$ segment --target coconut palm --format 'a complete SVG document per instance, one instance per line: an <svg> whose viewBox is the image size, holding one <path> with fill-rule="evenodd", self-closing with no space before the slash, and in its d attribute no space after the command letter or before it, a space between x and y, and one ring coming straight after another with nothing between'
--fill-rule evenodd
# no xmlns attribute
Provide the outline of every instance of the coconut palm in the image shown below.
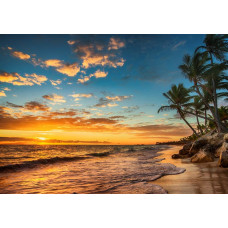
<svg viewBox="0 0 228 228"><path fill-rule="evenodd" d="M193 108L195 110L195 114L198 127L199 130L202 135L203 133L203 132L202 128L200 124L199 118L199 114L201 114L204 110L204 104L200 97L199 96L195 96L193 100L193 102L189 103L188 106L189 107Z"/></svg>
<svg viewBox="0 0 228 228"><path fill-rule="evenodd" d="M195 52L193 56L192 57L189 55L185 55L183 58L183 64L179 66L179 68L182 72L186 78L188 78L192 83L193 81L194 85L192 88L199 96L204 103L206 107L210 110L215 119L215 115L213 110L210 106L204 95L202 90L206 90L208 88L203 84L204 79L203 75L210 69L210 65L207 63L209 59L207 53L203 53Z"/></svg>
<svg viewBox="0 0 228 228"><path fill-rule="evenodd" d="M171 90L170 89L167 93L163 93L163 96L167 98L168 100L169 105L165 106L161 106L158 111L158 113L164 111L168 111L173 110L177 111L177 112L184 121L193 132L196 135L198 135L196 131L195 130L186 119L186 115L182 108L184 108L188 107L189 102L192 98L189 94L190 90L184 87L182 83L177 85L172 85Z"/></svg>
<svg viewBox="0 0 228 228"><path fill-rule="evenodd" d="M226 124L227 124L228 118L228 107L226 106L222 106L217 110L219 111L219 115L221 120L222 121Z"/></svg>
<svg viewBox="0 0 228 228"><path fill-rule="evenodd" d="M210 58L211 63L213 66L214 62L214 58L219 61L225 61L225 55L228 51L228 42L227 40L228 36L226 35L212 34L208 34L210 35L206 35L206 36L203 42L204 42L204 45L197 48L196 51L197 53L199 49L204 50L204 53L208 53ZM212 73L211 78L213 89L213 99L215 114L215 119L218 130L218 132L221 132L222 130L222 126L220 118L218 114L217 94L217 90L215 80L215 75L213 74Z"/></svg>

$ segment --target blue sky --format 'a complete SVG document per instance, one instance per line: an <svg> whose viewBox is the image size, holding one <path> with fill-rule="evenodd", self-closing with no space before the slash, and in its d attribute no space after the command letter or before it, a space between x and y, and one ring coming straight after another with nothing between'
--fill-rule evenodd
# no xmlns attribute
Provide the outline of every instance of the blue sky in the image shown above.
<svg viewBox="0 0 228 228"><path fill-rule="evenodd" d="M147 143L156 141L159 136L161 140L176 139L182 136L177 134L173 137L164 132L167 125L174 127L183 127L181 120L169 120L168 117L172 118L174 113L167 113L157 114L157 109L167 102L161 93L168 91L172 84L183 83L188 87L192 85L181 75L178 67L182 62L184 54L192 54L196 48L202 44L205 35L0 35L0 89L1 93L0 100L0 105L10 117L3 116L3 121L7 122L5 118L12 118L8 121L28 121L24 118L34 117L36 122L40 119L53 115L48 121L69 117L68 114L54 117L54 112L66 112L73 110L78 113L70 118L81 117L80 121L86 119L90 125L90 120L103 121L90 126L93 130L73 127L71 134L68 139L72 140L79 137L82 131L85 136L83 140L87 138L92 141L95 136L97 141L107 141L111 143L118 143L118 137L110 135L110 130L105 129L106 121L115 119L113 132L124 134L125 141L131 143L137 138L137 143ZM10 124L2 127L1 136L14 137L22 134L28 138L31 128L21 128L19 123L13 128ZM70 126L64 128L52 126L48 129L37 129L38 134L45 134L50 138L58 138L62 135L49 133L56 130L69 131ZM96 129L100 126L105 128L98 136ZM127 139L127 131L132 132L131 140ZM189 135L189 130L187 129L183 136Z"/></svg>

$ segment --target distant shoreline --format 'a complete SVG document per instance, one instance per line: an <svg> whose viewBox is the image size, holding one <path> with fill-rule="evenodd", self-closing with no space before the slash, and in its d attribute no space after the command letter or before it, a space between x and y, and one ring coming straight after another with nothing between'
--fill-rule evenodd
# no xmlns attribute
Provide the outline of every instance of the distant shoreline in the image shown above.
<svg viewBox="0 0 228 228"><path fill-rule="evenodd" d="M192 141L173 141L169 142L156 142L156 145L184 145L191 142Z"/></svg>

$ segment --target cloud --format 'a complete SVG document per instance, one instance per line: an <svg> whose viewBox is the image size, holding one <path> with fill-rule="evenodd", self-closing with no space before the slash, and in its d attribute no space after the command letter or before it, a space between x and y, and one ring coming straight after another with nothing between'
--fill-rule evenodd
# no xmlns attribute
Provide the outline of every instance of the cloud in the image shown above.
<svg viewBox="0 0 228 228"><path fill-rule="evenodd" d="M80 66L79 68L78 63L75 63L71 64L65 64L61 67L56 69L57 72L58 70L58 72L66 75L72 77L76 75L80 70Z"/></svg>
<svg viewBox="0 0 228 228"><path fill-rule="evenodd" d="M125 43L119 39L117 38L110 38L109 47L108 45L108 50L114 49L115 50L122 48L125 46Z"/></svg>
<svg viewBox="0 0 228 228"><path fill-rule="evenodd" d="M18 117L14 117L7 113L4 109L0 107L0 129L17 130L32 130L36 129L37 131L61 129L61 130L68 131L100 132L105 131L110 132L114 129L119 127L118 120L114 119L106 118L88 118L77 116L73 117L69 116L70 117L51 115L40 115L42 116L36 115L37 116L29 115L25 115ZM115 125L118 124L118 126Z"/></svg>
<svg viewBox="0 0 228 228"><path fill-rule="evenodd" d="M2 89L5 91L10 91L12 90L7 87L6 87Z"/></svg>
<svg viewBox="0 0 228 228"><path fill-rule="evenodd" d="M22 114L27 111L34 112L41 111L46 112L51 110L51 108L46 105L36 101L29 101L31 102L26 102L23 107L23 105L18 105L10 102L6 102L6 106L12 108L16 109L20 109L22 112Z"/></svg>
<svg viewBox="0 0 228 228"><path fill-rule="evenodd" d="M15 73L0 72L0 82L12 83L14 81L18 79L19 74Z"/></svg>
<svg viewBox="0 0 228 228"><path fill-rule="evenodd" d="M124 59L117 56L115 52L110 52L111 49L108 50L108 45L104 44L106 43L101 43L101 41L96 40L94 36L90 36L91 40L79 40L73 45L74 51L82 61L82 67L86 68L98 66L107 66L115 68L123 66L125 61Z"/></svg>
<svg viewBox="0 0 228 228"><path fill-rule="evenodd" d="M70 40L66 42L70 45L76 44L75 43L75 41L74 40Z"/></svg>
<svg viewBox="0 0 228 228"><path fill-rule="evenodd" d="M49 59L44 61L41 59L32 58L31 62L36 66L38 65L42 67L51 67L55 68L56 71L62 74L64 74L70 77L71 77L75 76L79 71L80 73L80 67L78 63L74 63L70 64L68 63L64 63L64 61L57 59Z"/></svg>
<svg viewBox="0 0 228 228"><path fill-rule="evenodd" d="M112 103L115 102L119 102L129 98L133 96L132 95L130 96L107 96L104 98L100 98L97 104L93 105L96 107L114 107L119 105L116 103Z"/></svg>
<svg viewBox="0 0 228 228"><path fill-rule="evenodd" d="M69 63L64 63L64 61L57 59L49 59L44 61L43 62L42 60L40 64L45 66L48 67L52 67L56 68L55 70L60 73L63 74L67 75L67 76L71 77L75 76L79 71L80 73L80 68L78 63L68 64Z"/></svg>
<svg viewBox="0 0 228 228"><path fill-rule="evenodd" d="M125 99L127 99L131 97L132 97L132 95L130 96L116 96L112 97L110 96L106 96L106 99L114 101L121 101Z"/></svg>
<svg viewBox="0 0 228 228"><path fill-rule="evenodd" d="M90 78L89 76L86 76L83 78L78 79L78 83L82 83L83 84L91 79Z"/></svg>
<svg viewBox="0 0 228 228"><path fill-rule="evenodd" d="M38 75L34 73L32 74L28 75L30 74L25 74L25 75L29 81L30 81L35 84L40 85L46 81L47 81L47 77L43 75Z"/></svg>
<svg viewBox="0 0 228 228"><path fill-rule="evenodd" d="M22 60L26 60L30 59L30 55L24 53L19 51L13 51L12 54L13 56Z"/></svg>
<svg viewBox="0 0 228 228"><path fill-rule="evenodd" d="M74 109L71 109L67 111L56 111L50 112L45 116L52 117L67 116L71 116L71 117L79 114L79 111Z"/></svg>
<svg viewBox="0 0 228 228"><path fill-rule="evenodd" d="M0 91L0 97L4 97L3 96L5 97L6 95L4 91Z"/></svg>
<svg viewBox="0 0 228 228"><path fill-rule="evenodd" d="M139 126L129 127L129 130L134 131L136 135L142 137L155 135L158 136L181 136L179 137L187 136L191 134L191 130L190 130L183 125L181 125L177 126L177 125L156 124L154 125L143 125Z"/></svg>
<svg viewBox="0 0 228 228"><path fill-rule="evenodd" d="M80 99L78 98L90 98L94 95L91 93L89 94L73 94L68 96L70 96L76 99L74 100L76 101Z"/></svg>
<svg viewBox="0 0 228 228"><path fill-rule="evenodd" d="M49 111L50 109L49 107L41 103L35 101L32 101L25 103L24 109L26 109L26 110L34 112L39 111Z"/></svg>
<svg viewBox="0 0 228 228"><path fill-rule="evenodd" d="M28 60L32 57L28 54L24 53L20 51L15 51L17 50L14 51L12 47L7 47L7 48L12 56L13 56L22 60Z"/></svg>
<svg viewBox="0 0 228 228"><path fill-rule="evenodd" d="M114 103L108 103L107 106L110 107L114 107L119 105L115 103Z"/></svg>
<svg viewBox="0 0 228 228"><path fill-rule="evenodd" d="M35 84L40 85L46 81L47 81L47 77L43 75L38 75L34 73L32 74L25 74L25 76L22 76L17 73L14 73L0 72L0 82L4 82L14 84L12 85L22 86L26 85L31 86Z"/></svg>
<svg viewBox="0 0 228 228"><path fill-rule="evenodd" d="M94 77L97 78L103 78L107 76L108 74L108 72L102 71L101 71L98 69L95 73L91 74L88 76L84 76L83 78L79 79L78 78L78 82L83 84L84 83L90 80L90 78Z"/></svg>
<svg viewBox="0 0 228 228"><path fill-rule="evenodd" d="M43 141L38 138L34 138L16 137L0 137L0 144L8 144L6 143L14 144L12 143L21 144L29 144L33 143L42 142L43 144ZM72 144L76 144L80 143L87 144L108 144L111 142L105 141L101 141L93 140L95 141L89 140L67 140L51 139L47 139L46 138L45 143L56 144L60 144L58 143L65 144L63 143Z"/></svg>
<svg viewBox="0 0 228 228"><path fill-rule="evenodd" d="M108 72L104 72L104 71L97 70L92 76L94 76L96 78L103 78L107 76L108 74Z"/></svg>
<svg viewBox="0 0 228 228"><path fill-rule="evenodd" d="M22 105L18 105L10 102L6 102L7 106L14 108L23 108L23 106Z"/></svg>
<svg viewBox="0 0 228 228"><path fill-rule="evenodd" d="M43 98L47 100L52 101L55 103L65 103L66 101L63 96L55 94L50 94L52 95L46 95L42 96Z"/></svg>
<svg viewBox="0 0 228 228"><path fill-rule="evenodd" d="M44 63L46 67L51 67L49 66L54 67L61 67L63 65L63 61L62 60L54 59L51 59L44 61Z"/></svg>
<svg viewBox="0 0 228 228"><path fill-rule="evenodd" d="M139 108L139 106L135 105L137 106L133 106L127 107L129 106L124 106L121 108L127 109L123 112L131 113L138 110Z"/></svg>
<svg viewBox="0 0 228 228"><path fill-rule="evenodd" d="M87 116L83 116L85 110L63 109L57 110L53 112L49 110L45 111L47 109L39 104L34 104L30 102L25 103L31 105L31 110L41 110L44 111L38 114L34 111L35 114L28 115L22 111L20 115L13 115L13 112L8 107L0 106L0 130L28 130L45 131L58 130L74 132L101 132L122 133L126 133L135 137L145 138L156 138L160 139L166 137L171 137L173 138L186 136L191 134L191 130L186 127L182 124L149 124L145 123L132 125L122 124L123 120L127 117L123 116L111 116L107 118L89 118L87 114Z"/></svg>
<svg viewBox="0 0 228 228"><path fill-rule="evenodd" d="M112 119L126 119L126 117L124 116L112 116L108 118Z"/></svg>
<svg viewBox="0 0 228 228"><path fill-rule="evenodd" d="M98 107L106 107L110 102L111 101L104 98L100 98L98 103L93 106Z"/></svg>
<svg viewBox="0 0 228 228"><path fill-rule="evenodd" d="M112 116L108 118L89 118L80 116L80 112L73 110L66 111L44 112L44 114L28 115L24 113L20 116L12 116L9 110L5 107L0 106L0 130L28 130L45 131L58 130L74 132L97 132L126 133L126 131L130 138L132 134L134 137L147 138L156 138L160 139L163 137L171 137L173 138L187 136L191 134L191 130L186 127L182 124L177 124L173 125L169 124L139 124L133 125L121 124L121 123L125 117L123 116Z"/></svg>
<svg viewBox="0 0 228 228"><path fill-rule="evenodd" d="M62 83L63 82L59 79L57 80L50 80L51 84L54 86L56 86Z"/></svg>
<svg viewBox="0 0 228 228"><path fill-rule="evenodd" d="M173 49L171 50L175 50L180 46L184 45L186 42L187 41L181 41L179 42L171 48Z"/></svg>

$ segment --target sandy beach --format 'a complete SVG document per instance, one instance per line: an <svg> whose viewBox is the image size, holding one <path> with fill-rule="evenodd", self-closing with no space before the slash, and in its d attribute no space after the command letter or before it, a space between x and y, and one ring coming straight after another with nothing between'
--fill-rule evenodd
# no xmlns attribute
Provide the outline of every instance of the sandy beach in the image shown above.
<svg viewBox="0 0 228 228"><path fill-rule="evenodd" d="M217 162L219 161L215 160L214 162L204 163L191 163L189 158L183 159L172 159L171 155L178 152L182 147L180 146L173 146L173 147L163 152L163 154L158 158L166 158L160 163L170 163L175 165L178 167L185 168L186 170L184 173L176 175L171 175L165 176L153 182L153 183L161 186L168 191L169 194L224 194L228 193L228 168L222 168L218 167Z"/></svg>

